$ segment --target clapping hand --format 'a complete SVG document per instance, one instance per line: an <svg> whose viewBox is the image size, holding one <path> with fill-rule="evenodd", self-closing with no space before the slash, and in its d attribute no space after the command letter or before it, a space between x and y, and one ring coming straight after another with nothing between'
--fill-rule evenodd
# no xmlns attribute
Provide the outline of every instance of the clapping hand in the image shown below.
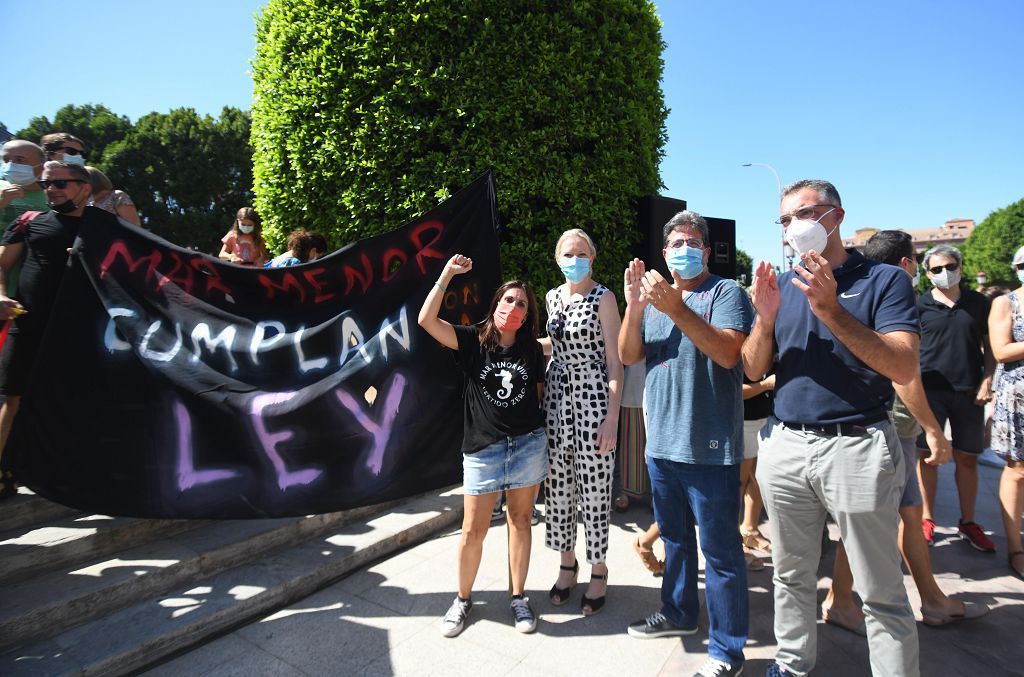
<svg viewBox="0 0 1024 677"><path fill-rule="evenodd" d="M624 295L627 305L638 304L641 309L648 301L642 296L642 290L641 281L645 273L645 265L643 261L635 257L628 265L624 272Z"/></svg>
<svg viewBox="0 0 1024 677"><path fill-rule="evenodd" d="M751 301L759 317L763 317L768 320L774 320L780 305L780 292L775 271L771 264L762 260L754 271L752 287Z"/></svg>

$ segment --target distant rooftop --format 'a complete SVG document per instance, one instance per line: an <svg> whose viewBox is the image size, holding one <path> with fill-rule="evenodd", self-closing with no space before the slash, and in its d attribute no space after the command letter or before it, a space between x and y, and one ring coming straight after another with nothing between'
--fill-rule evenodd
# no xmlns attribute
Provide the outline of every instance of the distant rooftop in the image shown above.
<svg viewBox="0 0 1024 677"><path fill-rule="evenodd" d="M975 223L973 219L959 217L948 220L939 227L913 230L905 229L899 229L911 235L916 252L920 254L931 247L941 244L960 245L967 239L975 227ZM868 239L881 229L872 227L865 227L856 230L852 237L844 238L844 246L848 248L855 248L862 251Z"/></svg>

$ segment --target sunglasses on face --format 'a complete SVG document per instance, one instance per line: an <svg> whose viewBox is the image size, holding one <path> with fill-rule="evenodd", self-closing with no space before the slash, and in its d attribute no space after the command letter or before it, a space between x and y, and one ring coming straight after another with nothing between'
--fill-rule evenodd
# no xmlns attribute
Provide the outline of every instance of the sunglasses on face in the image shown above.
<svg viewBox="0 0 1024 677"><path fill-rule="evenodd" d="M85 152L84 150L72 147L63 146L61 147L55 148L50 151L51 153L62 152L68 155L80 155L85 159Z"/></svg>
<svg viewBox="0 0 1024 677"><path fill-rule="evenodd" d="M47 189L53 187L60 189L65 189L69 183L86 183L85 181L77 179L57 179L53 180L40 180L37 182L43 189Z"/></svg>
<svg viewBox="0 0 1024 677"><path fill-rule="evenodd" d="M1019 263L1014 265L1015 269L1019 271L1024 270L1024 263Z"/></svg>
<svg viewBox="0 0 1024 677"><path fill-rule="evenodd" d="M548 329L550 336L556 340L562 340L565 334L565 317L563 311L557 311L549 318Z"/></svg>
<svg viewBox="0 0 1024 677"><path fill-rule="evenodd" d="M934 266L927 269L931 274L936 275L940 274L944 270L951 271L951 272L956 270L959 268L959 264L955 262L951 262L944 265Z"/></svg>

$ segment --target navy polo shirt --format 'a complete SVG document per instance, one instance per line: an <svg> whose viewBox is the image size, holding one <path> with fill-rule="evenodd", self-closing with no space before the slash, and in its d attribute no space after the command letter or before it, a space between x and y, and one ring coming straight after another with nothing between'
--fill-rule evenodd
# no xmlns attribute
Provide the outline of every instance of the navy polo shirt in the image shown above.
<svg viewBox="0 0 1024 677"><path fill-rule="evenodd" d="M984 338L988 332L987 326L990 303L989 299L979 292L961 287L961 295L952 308L936 300L930 290L918 299L918 308L921 324L921 354L920 359L923 385L926 390L953 390L967 392L976 391L980 384L984 370L983 352Z"/></svg>
<svg viewBox="0 0 1024 677"><path fill-rule="evenodd" d="M776 373L775 416L785 422L819 425L835 423L857 423L882 419L890 409L894 392L890 380L867 366L834 337L822 321L813 315L806 297L791 281L797 274L790 270L779 279L781 302L775 326L775 340L780 355ZM834 271L839 302L847 312L867 327L879 333L898 331L919 332L919 320L910 278L899 268L869 260L857 251L851 251L845 263Z"/></svg>

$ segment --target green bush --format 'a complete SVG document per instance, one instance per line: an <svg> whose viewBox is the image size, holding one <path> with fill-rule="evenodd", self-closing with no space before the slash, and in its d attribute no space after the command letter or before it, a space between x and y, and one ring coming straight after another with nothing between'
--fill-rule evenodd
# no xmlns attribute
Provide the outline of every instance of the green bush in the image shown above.
<svg viewBox="0 0 1024 677"><path fill-rule="evenodd" d="M647 0L582 0L570 3L535 0L270 0L258 18L252 134L256 206L265 219L267 240L279 246L292 228L303 227L323 232L337 245L391 229L418 215L489 168L494 168L503 233L503 277L522 276L542 290L562 280L552 258L556 238L565 228L582 227L595 239L599 250L594 277L616 288L636 235L633 199L657 192L667 112L660 87L663 42L653 4Z"/></svg>
<svg viewBox="0 0 1024 677"><path fill-rule="evenodd" d="M1024 198L992 213L976 226L961 248L964 255L964 277L969 283L979 270L984 270L987 274L988 286L999 284L1014 288L1019 285L1011 265L1013 255L1018 248L1024 245Z"/></svg>

